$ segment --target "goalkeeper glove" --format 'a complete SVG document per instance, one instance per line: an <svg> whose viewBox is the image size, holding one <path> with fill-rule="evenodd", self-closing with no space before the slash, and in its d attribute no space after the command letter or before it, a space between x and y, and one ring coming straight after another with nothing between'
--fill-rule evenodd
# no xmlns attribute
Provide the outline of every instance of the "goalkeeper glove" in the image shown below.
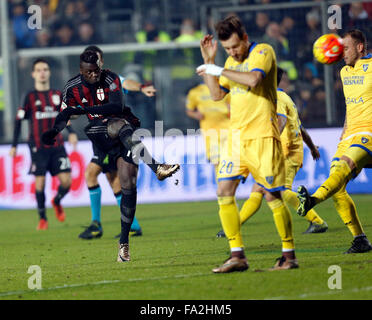
<svg viewBox="0 0 372 320"><path fill-rule="evenodd" d="M203 64L198 67L197 70L199 72L204 70L205 73L211 75L220 77L224 68L218 66L213 64Z"/></svg>
<svg viewBox="0 0 372 320"><path fill-rule="evenodd" d="M57 129L53 128L43 133L41 138L43 143L47 145L52 145L54 144L56 140L55 137L59 132Z"/></svg>

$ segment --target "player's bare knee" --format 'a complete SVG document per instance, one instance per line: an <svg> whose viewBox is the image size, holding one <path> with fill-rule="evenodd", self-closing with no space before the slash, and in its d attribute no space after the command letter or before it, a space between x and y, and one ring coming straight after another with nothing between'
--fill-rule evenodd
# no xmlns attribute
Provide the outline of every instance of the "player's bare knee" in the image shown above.
<svg viewBox="0 0 372 320"><path fill-rule="evenodd" d="M339 159L345 161L348 165L350 169L350 170L354 170L356 169L356 165L353 160L348 157L344 155Z"/></svg>
<svg viewBox="0 0 372 320"><path fill-rule="evenodd" d="M119 133L123 127L123 126L128 125L128 122L124 119L113 119L108 122L107 130L109 135L111 139L116 139L119 135Z"/></svg>

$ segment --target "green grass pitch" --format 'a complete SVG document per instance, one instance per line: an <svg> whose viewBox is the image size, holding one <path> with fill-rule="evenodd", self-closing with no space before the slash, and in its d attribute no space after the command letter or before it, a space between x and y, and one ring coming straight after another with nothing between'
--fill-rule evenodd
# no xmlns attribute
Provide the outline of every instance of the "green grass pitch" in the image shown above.
<svg viewBox="0 0 372 320"><path fill-rule="evenodd" d="M57 221L52 210L48 208L49 231L36 231L37 219L36 210L13 211L0 210L0 299L62 299L191 300L306 299L372 299L372 253L348 255L342 253L349 248L352 239L351 235L335 211L332 201L328 200L316 208L318 212L327 222L330 228L325 234L305 235L301 233L309 226L307 221L293 213L295 241L300 268L295 270L271 272L267 271L280 255L281 243L275 228L272 215L265 202L259 212L243 226L243 238L250 267L245 273L213 274L210 270L224 261L228 255L228 244L226 239L219 239L214 236L221 229L218 214L218 207L216 201L142 205L138 205L137 216L143 230L143 236L129 239L132 261L128 263L117 263L117 240L113 237L120 232L120 216L118 207L103 207L102 219L104 233L102 239L86 241L77 238L82 230L81 226L90 223L90 211L89 207L77 208L66 208L67 219L63 224ZM367 236L372 240L372 195L353 195ZM42 274L42 290L28 290L28 279L33 275L26 272L31 264L40 266ZM328 268L333 265L340 266L342 274L342 289L329 289L328 282L333 273L328 273Z"/></svg>

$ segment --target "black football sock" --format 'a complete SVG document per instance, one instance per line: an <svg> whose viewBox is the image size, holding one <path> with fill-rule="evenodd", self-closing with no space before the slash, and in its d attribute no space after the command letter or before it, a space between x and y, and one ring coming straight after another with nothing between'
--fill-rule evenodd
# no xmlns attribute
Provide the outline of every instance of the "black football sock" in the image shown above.
<svg viewBox="0 0 372 320"><path fill-rule="evenodd" d="M135 215L137 198L137 189L122 189L122 196L120 208L121 210L121 229L120 242L121 244L125 243L129 243L129 234L133 220Z"/></svg>
<svg viewBox="0 0 372 320"><path fill-rule="evenodd" d="M58 191L55 197L54 198L54 203L57 205L59 205L61 200L68 192L70 188L65 188L60 185L58 188Z"/></svg>
<svg viewBox="0 0 372 320"><path fill-rule="evenodd" d="M38 212L40 219L44 219L47 220L46 214L45 203L45 195L44 191L36 191L36 195L37 205Z"/></svg>

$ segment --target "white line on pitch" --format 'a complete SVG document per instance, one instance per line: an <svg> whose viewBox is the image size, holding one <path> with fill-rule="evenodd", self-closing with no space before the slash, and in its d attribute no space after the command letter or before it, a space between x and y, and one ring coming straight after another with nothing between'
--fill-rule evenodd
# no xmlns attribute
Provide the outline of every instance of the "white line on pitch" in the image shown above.
<svg viewBox="0 0 372 320"><path fill-rule="evenodd" d="M179 278L186 278L212 275L212 273L197 273L195 274L191 274L168 276L148 278L136 278L132 279L114 280L105 280L97 282L89 283L64 285L42 289L28 290L18 291L0 292L0 297L25 294L37 292L42 292L55 290L69 288L73 288L89 286L96 286L108 284L112 284L124 282L129 282L150 281L163 280Z"/></svg>
<svg viewBox="0 0 372 320"><path fill-rule="evenodd" d="M277 297L265 298L265 300L276 300L297 299L302 299L317 296L326 295L343 294L353 292L351 293L356 293L364 291L370 291L372 290L372 286L368 286L370 287L356 288L345 290L344 289L338 290L332 290L321 292L319 292L307 293L294 296L281 296Z"/></svg>

